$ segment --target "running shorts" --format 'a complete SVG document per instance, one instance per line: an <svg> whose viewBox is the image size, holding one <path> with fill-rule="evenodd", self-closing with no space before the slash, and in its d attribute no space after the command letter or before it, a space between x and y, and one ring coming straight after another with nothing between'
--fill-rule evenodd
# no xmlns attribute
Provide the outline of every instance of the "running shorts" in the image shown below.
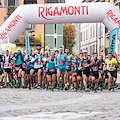
<svg viewBox="0 0 120 120"><path fill-rule="evenodd" d="M6 73L11 74L11 68L6 68L5 67L4 72L8 72Z"/></svg>

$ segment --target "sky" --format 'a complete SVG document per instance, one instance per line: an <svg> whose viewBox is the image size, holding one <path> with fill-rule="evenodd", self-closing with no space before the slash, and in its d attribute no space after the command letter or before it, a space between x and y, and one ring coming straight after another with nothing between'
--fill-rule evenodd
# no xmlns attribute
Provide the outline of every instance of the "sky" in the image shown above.
<svg viewBox="0 0 120 120"><path fill-rule="evenodd" d="M83 0L65 0L66 3L74 3L81 2Z"/></svg>

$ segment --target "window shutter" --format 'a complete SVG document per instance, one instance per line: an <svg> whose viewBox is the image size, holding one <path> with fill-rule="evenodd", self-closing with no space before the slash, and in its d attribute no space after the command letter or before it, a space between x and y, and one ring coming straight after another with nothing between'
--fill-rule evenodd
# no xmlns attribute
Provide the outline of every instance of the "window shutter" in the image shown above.
<svg viewBox="0 0 120 120"><path fill-rule="evenodd" d="M36 29L36 25L34 24L32 24L32 29Z"/></svg>

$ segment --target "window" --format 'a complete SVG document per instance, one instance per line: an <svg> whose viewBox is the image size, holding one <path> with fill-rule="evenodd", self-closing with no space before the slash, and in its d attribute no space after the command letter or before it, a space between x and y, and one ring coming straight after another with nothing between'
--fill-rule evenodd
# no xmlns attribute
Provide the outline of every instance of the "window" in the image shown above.
<svg viewBox="0 0 120 120"><path fill-rule="evenodd" d="M55 49L57 47L56 44L57 46L56 42L57 42L55 37L54 41L54 45Z"/></svg>
<svg viewBox="0 0 120 120"><path fill-rule="evenodd" d="M86 30L86 40L88 40L88 30Z"/></svg>
<svg viewBox="0 0 120 120"><path fill-rule="evenodd" d="M15 0L8 0L8 6L15 6Z"/></svg>
<svg viewBox="0 0 120 120"><path fill-rule="evenodd" d="M92 51L92 46L90 46L90 54L92 57L93 49Z"/></svg>
<svg viewBox="0 0 120 120"><path fill-rule="evenodd" d="M8 5L8 1L6 0L4 0L4 7L7 7Z"/></svg>
<svg viewBox="0 0 120 120"><path fill-rule="evenodd" d="M57 33L57 25L55 23L55 33Z"/></svg>
<svg viewBox="0 0 120 120"><path fill-rule="evenodd" d="M32 24L32 29L36 29L36 24Z"/></svg>
<svg viewBox="0 0 120 120"><path fill-rule="evenodd" d="M37 0L24 0L24 4L37 4Z"/></svg>
<svg viewBox="0 0 120 120"><path fill-rule="evenodd" d="M90 38L92 38L92 25L90 28Z"/></svg>
<svg viewBox="0 0 120 120"><path fill-rule="evenodd" d="M93 25L93 37L95 37L95 25Z"/></svg>
<svg viewBox="0 0 120 120"><path fill-rule="evenodd" d="M80 40L82 43L82 31L80 34Z"/></svg>
<svg viewBox="0 0 120 120"><path fill-rule="evenodd" d="M85 40L85 30L84 32L84 42Z"/></svg>

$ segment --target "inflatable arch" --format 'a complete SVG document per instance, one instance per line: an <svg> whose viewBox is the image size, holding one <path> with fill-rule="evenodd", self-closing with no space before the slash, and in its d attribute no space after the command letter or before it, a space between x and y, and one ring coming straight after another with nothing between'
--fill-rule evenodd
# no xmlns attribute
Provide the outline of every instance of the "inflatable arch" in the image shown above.
<svg viewBox="0 0 120 120"><path fill-rule="evenodd" d="M120 14L119 12L112 4L108 3L103 3L98 2L100 3L93 3L67 4L40 4L32 5L34 4L28 5L23 5L18 7L9 17L3 24L0 28L0 44L6 43L7 42L7 38L9 35L10 42L14 42L15 39L24 31L28 24L50 24L69 23L85 23L102 22L110 31L116 28L120 27ZM120 41L120 34L119 32L118 38Z"/></svg>

